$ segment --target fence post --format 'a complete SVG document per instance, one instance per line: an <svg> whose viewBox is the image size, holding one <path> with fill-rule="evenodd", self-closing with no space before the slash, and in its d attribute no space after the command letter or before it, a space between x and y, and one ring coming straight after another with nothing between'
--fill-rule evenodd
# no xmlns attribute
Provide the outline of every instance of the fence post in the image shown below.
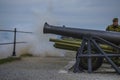
<svg viewBox="0 0 120 80"><path fill-rule="evenodd" d="M14 30L14 41L13 48L13 52L12 56L16 56L16 31L17 31L15 27Z"/></svg>

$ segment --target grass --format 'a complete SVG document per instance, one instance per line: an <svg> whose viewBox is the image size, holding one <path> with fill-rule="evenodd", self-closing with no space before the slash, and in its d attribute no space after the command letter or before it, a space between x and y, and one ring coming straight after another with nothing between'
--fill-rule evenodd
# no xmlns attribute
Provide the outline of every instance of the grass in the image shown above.
<svg viewBox="0 0 120 80"><path fill-rule="evenodd" d="M9 57L1 59L0 60L0 64L2 64L15 61L20 60L21 60L22 57L32 57L34 55L30 54L26 53L28 54L23 54L19 56L21 57Z"/></svg>
<svg viewBox="0 0 120 80"><path fill-rule="evenodd" d="M20 55L20 57L33 57L33 55L28 53Z"/></svg>
<svg viewBox="0 0 120 80"><path fill-rule="evenodd" d="M21 57L7 57L9 58L0 59L0 64L2 64L14 61L19 60L21 60Z"/></svg>

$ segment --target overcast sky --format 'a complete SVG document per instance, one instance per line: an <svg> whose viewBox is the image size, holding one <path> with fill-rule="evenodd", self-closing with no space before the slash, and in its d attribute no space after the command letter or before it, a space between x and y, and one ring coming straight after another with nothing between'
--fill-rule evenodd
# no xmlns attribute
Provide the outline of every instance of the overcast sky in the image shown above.
<svg viewBox="0 0 120 80"><path fill-rule="evenodd" d="M43 13L53 14L52 15L54 20L56 20L56 23L60 25L64 25L74 27L84 28L95 29L99 29L104 30L107 25L112 24L112 20L115 16L116 17L120 18L120 0L0 0L0 25L3 26L7 26L24 25L32 25L36 24L37 19L38 20L35 15L37 15L36 14L40 16L44 16L48 15Z"/></svg>

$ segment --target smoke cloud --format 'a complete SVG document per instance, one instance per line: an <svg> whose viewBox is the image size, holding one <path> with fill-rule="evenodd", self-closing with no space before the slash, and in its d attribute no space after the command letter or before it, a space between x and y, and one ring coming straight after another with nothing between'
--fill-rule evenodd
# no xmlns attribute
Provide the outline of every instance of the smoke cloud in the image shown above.
<svg viewBox="0 0 120 80"><path fill-rule="evenodd" d="M48 34L47 35L43 34L43 27L45 22L47 21L47 22L52 24L56 24L51 14L47 13L41 14L39 13L40 16L38 16L38 12L36 13L37 12L32 12L35 14L36 18L38 18L36 22L36 25L32 26L24 25L25 26L21 25L16 25L13 27L8 27L5 29L12 29L17 28L17 30L24 31L29 31L33 32L33 34L17 33L17 39L18 43L20 41L24 41L28 43L24 44L17 44L16 49L16 55L19 56L20 54L29 53L34 55L35 56L39 56L43 57L48 56L64 56L63 51L58 49L56 49L53 47L53 43L49 42L49 38L54 38L58 37L56 35L52 35ZM13 45L3 45L5 46L0 46L0 55L1 59L3 57L11 56L12 54L13 49ZM13 35L14 34L10 33L7 34L8 40L5 36L4 38L5 34L5 32L1 37L2 41L1 39L1 43L4 42L13 42Z"/></svg>
<svg viewBox="0 0 120 80"><path fill-rule="evenodd" d="M16 49L16 55L18 56L25 53L29 53L34 55L35 56L39 56L43 57L48 56L64 56L64 51L59 49L57 49L53 47L53 43L51 42L49 42L49 38L54 38L58 37L56 35L52 35L48 34L47 35L43 34L43 27L45 22L49 22L48 23L56 25L57 24L55 18L52 14L52 1L49 5L49 3L47 3L47 7L49 7L47 11L42 12L38 9L34 8L31 9L31 13L34 17L34 24L30 25L32 24L19 24L12 26L1 27L0 29L7 29L14 30L14 28L17 28L17 30L22 31L28 31L33 32L33 34L17 33L17 42L22 41L24 41L28 43L21 44L17 44ZM3 45L1 46L0 44L0 58L2 58L7 57L12 55L13 49L13 45ZM0 41L1 43L6 42L13 42L13 33L5 32L1 34L1 31L0 34Z"/></svg>

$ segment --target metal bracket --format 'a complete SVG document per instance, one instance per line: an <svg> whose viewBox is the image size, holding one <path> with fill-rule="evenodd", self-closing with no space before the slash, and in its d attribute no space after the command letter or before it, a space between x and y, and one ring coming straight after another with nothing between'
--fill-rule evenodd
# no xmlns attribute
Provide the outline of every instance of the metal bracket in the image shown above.
<svg viewBox="0 0 120 80"><path fill-rule="evenodd" d="M76 56L76 63L75 63L73 72L75 73L78 72L82 72L83 71L81 67L80 68L80 63L81 57L87 57L88 61L88 73L91 73L92 71L92 57L104 57L112 66L116 71L117 72L120 74L120 70L118 66L112 61L110 57L115 57L113 56L120 57L120 55L116 54L109 54L103 51L99 45L96 41L96 40L111 46L116 49L120 50L120 47L119 47L112 43L99 37L93 36L95 37L88 35L90 36L86 35L88 36L84 36L82 42L81 46L78 50ZM92 46L94 46L94 48L97 48L95 49L99 51L99 54L95 53L97 54L92 54L91 49L92 51ZM86 48L87 50L87 54L83 54L83 52ZM85 47L86 45L87 47L88 48Z"/></svg>

